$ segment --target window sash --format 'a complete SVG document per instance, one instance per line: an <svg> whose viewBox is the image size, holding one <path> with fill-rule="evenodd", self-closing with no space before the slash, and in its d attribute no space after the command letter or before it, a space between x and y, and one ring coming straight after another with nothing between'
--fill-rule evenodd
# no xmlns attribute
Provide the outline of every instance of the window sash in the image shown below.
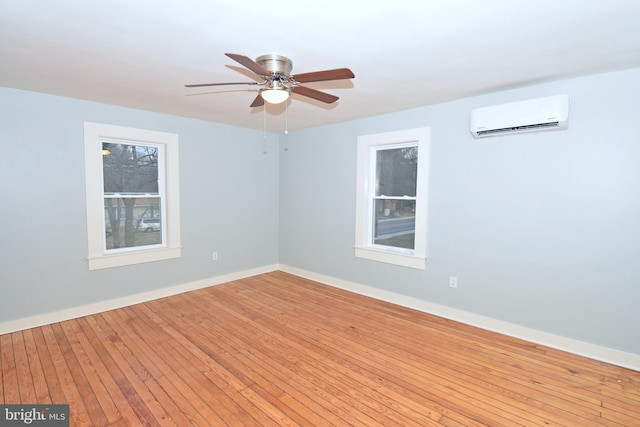
<svg viewBox="0 0 640 427"><path fill-rule="evenodd" d="M138 198L151 199L156 198L159 200L160 220L160 243L137 244L136 240L149 240L144 235L141 239L137 239L137 227L133 225L134 240L130 246L126 246L109 248L107 228L109 220L106 207L104 210L104 217L103 250L105 254L123 253L148 249L153 249L166 247L166 230L165 217L164 213L166 209L165 182L165 152L164 145L145 142L110 139L104 139L101 140L101 144L118 144L127 146L146 147L151 147L157 149L157 162L156 166L158 191L157 193L142 192L104 192L105 185L102 185L102 196L103 200L110 199L140 199ZM103 184L105 179L104 174L105 169L104 164L105 155L102 155L102 162L101 173ZM129 220L135 220L135 217Z"/></svg>
<svg viewBox="0 0 640 427"><path fill-rule="evenodd" d="M371 221L372 231L372 237L370 243L373 247L379 247L391 250L405 252L411 254L415 251L415 214L416 200L410 200L407 198L377 198L373 200L373 209ZM407 212L406 208L407 202L411 210Z"/></svg>
<svg viewBox="0 0 640 427"><path fill-rule="evenodd" d="M418 163L420 159L420 151L417 141L402 143L396 143L377 145L370 147L369 156L369 164L370 182L377 184L368 186L369 194L368 217L371 222L371 227L369 227L369 233L367 237L367 244L374 248L413 255L415 252L415 242L413 248L406 248L395 246L376 244L375 224L376 226L375 213L376 200L417 200L417 196L395 196L377 195L378 172L378 153L382 151L393 150L416 147L418 152ZM417 189L420 183L416 183ZM414 226L414 236L415 234L415 224Z"/></svg>
<svg viewBox="0 0 640 427"><path fill-rule="evenodd" d="M166 247L166 228L162 205L164 201L160 196L142 197L124 197L124 199L135 199L134 203L140 201L140 204L135 204L132 208L134 212L133 217L128 219L131 223L131 232L134 238L129 246L126 242L126 231L123 231L127 224L126 214L122 215L123 210L127 207L120 204L122 197L106 196L105 200L103 228L105 228L103 249L105 254L124 252L136 250L152 249ZM151 235L138 233L145 230L139 226L142 221L149 219L159 219L159 233ZM106 200L117 200L118 202L114 212L116 216L118 240L115 240L116 230L114 230ZM114 244L124 241L126 245L114 247L108 243ZM144 216L149 209L149 205L154 216ZM144 208L141 215L136 215L138 213ZM154 200L158 202L150 202Z"/></svg>

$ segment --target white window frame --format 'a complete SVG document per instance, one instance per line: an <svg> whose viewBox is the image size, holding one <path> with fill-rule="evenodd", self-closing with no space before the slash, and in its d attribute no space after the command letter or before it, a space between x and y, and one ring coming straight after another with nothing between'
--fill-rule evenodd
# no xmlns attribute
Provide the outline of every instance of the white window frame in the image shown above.
<svg viewBox="0 0 640 427"><path fill-rule="evenodd" d="M181 257L178 152L178 135L169 133L90 122L84 122L85 173L88 249L88 262L89 270L102 269ZM125 250L107 251L105 247L105 229L103 188L102 143L115 141L134 145L140 143L159 147L164 154L164 163L160 154L158 164L159 174L164 173L164 209L163 214L164 224L162 244L127 248Z"/></svg>
<svg viewBox="0 0 640 427"><path fill-rule="evenodd" d="M391 132L359 136L357 150L356 225L355 248L355 256L361 258L424 270L427 256L428 228L427 220L428 206L428 183L430 127L418 128ZM403 148L408 146L418 146L418 154L416 196L415 229L414 250L373 244L373 228L376 170L376 152L381 149Z"/></svg>

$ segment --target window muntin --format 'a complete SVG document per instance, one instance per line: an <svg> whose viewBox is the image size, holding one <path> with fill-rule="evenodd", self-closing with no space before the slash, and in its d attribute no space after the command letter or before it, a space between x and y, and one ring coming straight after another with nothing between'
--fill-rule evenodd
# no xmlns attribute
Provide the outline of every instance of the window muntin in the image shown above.
<svg viewBox="0 0 640 427"><path fill-rule="evenodd" d="M84 129L88 254L88 263L91 270L176 258L181 256L178 157L178 135L169 133L95 123L85 122ZM119 161L115 161L118 155L123 155Z"/></svg>
<svg viewBox="0 0 640 427"><path fill-rule="evenodd" d="M362 136L358 138L357 192L355 256L415 268L424 269L427 245L427 171L429 156L429 128L419 128L402 131Z"/></svg>

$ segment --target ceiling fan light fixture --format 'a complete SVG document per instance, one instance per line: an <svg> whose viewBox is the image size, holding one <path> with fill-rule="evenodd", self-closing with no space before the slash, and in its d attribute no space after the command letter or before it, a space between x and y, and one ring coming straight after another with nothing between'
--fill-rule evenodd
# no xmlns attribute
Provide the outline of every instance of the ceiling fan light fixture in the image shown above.
<svg viewBox="0 0 640 427"><path fill-rule="evenodd" d="M289 96L289 91L282 89L266 89L262 90L260 94L265 101L272 104L278 104L283 102L287 100Z"/></svg>

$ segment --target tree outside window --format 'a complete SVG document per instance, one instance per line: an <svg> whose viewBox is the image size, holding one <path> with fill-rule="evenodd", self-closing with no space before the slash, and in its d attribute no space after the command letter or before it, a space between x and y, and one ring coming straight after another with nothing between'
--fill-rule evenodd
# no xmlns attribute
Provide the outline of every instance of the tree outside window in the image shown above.
<svg viewBox="0 0 640 427"><path fill-rule="evenodd" d="M105 246L107 250L140 246L162 244L162 200L160 192L160 186L158 162L160 147L139 144L135 145L112 142L102 142L103 164L103 183L105 218ZM143 219L151 218L159 220L153 225L147 226Z"/></svg>

